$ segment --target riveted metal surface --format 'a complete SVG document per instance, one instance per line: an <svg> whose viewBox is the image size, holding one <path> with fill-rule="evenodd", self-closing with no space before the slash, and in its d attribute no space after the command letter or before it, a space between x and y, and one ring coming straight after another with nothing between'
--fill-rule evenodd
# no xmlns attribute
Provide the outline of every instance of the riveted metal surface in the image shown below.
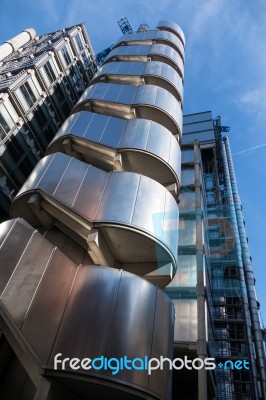
<svg viewBox="0 0 266 400"><path fill-rule="evenodd" d="M174 49L168 46L161 44L154 44L150 45L146 45L140 46L136 45L128 46L121 46L116 48L112 50L106 58L104 64L116 59L120 61L132 61L136 62L141 61L148 61L149 57L153 61L158 61L163 62L174 68L179 73L182 78L184 77L184 64L182 59L179 53Z"/></svg>
<svg viewBox="0 0 266 400"><path fill-rule="evenodd" d="M174 34L170 32L164 31L151 31L147 32L138 32L130 34L126 34L121 37L117 42L114 47L118 47L124 44L129 45L139 44L140 45L150 45L154 43L163 44L173 48L178 51L182 58L184 58L184 46L181 40Z"/></svg>
<svg viewBox="0 0 266 400"><path fill-rule="evenodd" d="M156 28L159 30L168 30L175 34L182 40L183 44L185 44L185 37L183 32L181 28L174 22L166 20L160 20Z"/></svg>
<svg viewBox="0 0 266 400"><path fill-rule="evenodd" d="M98 112L110 115L121 112L122 117L126 111L128 114L128 118L132 118L132 108L134 108L137 117L154 120L164 126L174 134L181 135L182 127L182 112L180 104L173 95L166 90L162 88L152 85L135 86L129 85L103 83L99 82L86 89L76 106L72 109L72 114L84 110L90 110L91 106L97 101ZM102 96L103 88L104 86L104 96ZM91 104L89 108L87 104ZM127 111L125 106L128 107Z"/></svg>

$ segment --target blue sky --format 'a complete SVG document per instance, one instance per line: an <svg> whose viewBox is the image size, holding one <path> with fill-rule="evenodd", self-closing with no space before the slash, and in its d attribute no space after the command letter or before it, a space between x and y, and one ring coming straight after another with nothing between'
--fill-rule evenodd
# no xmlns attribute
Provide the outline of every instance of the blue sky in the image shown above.
<svg viewBox="0 0 266 400"><path fill-rule="evenodd" d="M213 117L221 115L223 124L231 127L229 135L239 189L243 207L256 280L256 286L265 325L266 325L266 292L265 288L266 278L266 206L265 202L266 192L266 20L266 0L154 0L150 2L142 0L99 0L95 1L85 0L0 0L0 42L10 38L25 28L34 27L38 35L81 22L85 22L96 53L114 43L122 35L116 21L127 16L134 30L144 21L154 28L159 19L171 19L180 25L186 36L185 94L184 111L190 113L209 110L213 110ZM252 147L256 149L241 152Z"/></svg>

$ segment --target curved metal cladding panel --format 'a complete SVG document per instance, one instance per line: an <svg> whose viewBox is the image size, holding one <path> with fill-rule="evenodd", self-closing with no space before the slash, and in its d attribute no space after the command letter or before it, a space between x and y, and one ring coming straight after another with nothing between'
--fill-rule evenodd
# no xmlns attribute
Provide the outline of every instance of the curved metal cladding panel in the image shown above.
<svg viewBox="0 0 266 400"><path fill-rule="evenodd" d="M98 82L104 77L110 82L120 82L136 84L143 84L143 80L147 84L157 85L169 91L176 99L182 103L183 95L183 83L181 77L173 67L159 61L141 62L110 62L104 65L100 70L97 76L93 79L92 83Z"/></svg>
<svg viewBox="0 0 266 400"><path fill-rule="evenodd" d="M168 46L161 44L154 44L150 45L141 45L121 46L113 49L106 58L103 65L113 60L126 61L147 61L151 60L164 62L175 69L184 80L184 64L182 59L179 53L174 49Z"/></svg>
<svg viewBox="0 0 266 400"><path fill-rule="evenodd" d="M1 314L5 316L1 329L6 332L4 324L17 326L16 334L9 330L6 340L11 341L22 348L22 352L31 353L46 375L54 379L74 382L72 388L75 393L77 382L83 381L83 388L91 393L95 393L93 399L108 398L110 393L118 393L116 398L145 399L160 399L169 400L171 377L168 369L154 371L154 375L149 376L147 370L121 369L100 369L101 357L121 359L126 355L128 360L149 358L172 357L172 350L174 315L173 305L165 294L154 285L136 276L121 270L99 266L86 266L78 267L22 219L6 221L0 225L0 304ZM61 352L59 359L67 358L89 359L100 358L95 367L89 370L81 369L71 369L68 363L62 371L62 364L55 369L54 357Z"/></svg>
<svg viewBox="0 0 266 400"><path fill-rule="evenodd" d="M181 40L174 34L170 32L164 31L151 31L147 32L138 32L130 34L127 34L121 37L117 42L114 47L118 47L122 45L136 45L134 44L143 45L150 45L154 43L159 44L163 44L169 46L177 51L184 60L184 46Z"/></svg>
<svg viewBox="0 0 266 400"><path fill-rule="evenodd" d="M109 170L116 169L116 157L119 152L122 157L122 170L127 171L140 173L153 179L162 184L170 184L177 183L179 189L180 174L181 172L181 154L180 147L175 137L165 128L159 124L150 120L138 119L133 119L129 120L83 111L74 114L67 119L47 149L47 154L52 154L57 152L61 152L82 160L104 169ZM65 143L68 138L70 142Z"/></svg>
<svg viewBox="0 0 266 400"><path fill-rule="evenodd" d="M80 242L86 249L91 233L98 229L107 243L111 255L104 250L102 254L109 254L104 259L107 265L125 269L142 276L157 276L158 280L168 280L168 282L163 281L160 285L166 285L176 272L178 207L174 198L163 186L152 179L135 173L127 172L106 172L60 153L44 157L38 164L30 177L23 186L12 204L12 217L24 217L32 225L36 227L44 225L41 214L45 212L52 216L51 225L59 223L68 228L68 233ZM37 201L33 194L37 194L41 197Z"/></svg>
<svg viewBox="0 0 266 400"><path fill-rule="evenodd" d="M166 20L160 20L156 28L159 30L166 30L171 32L175 34L182 42L185 46L185 37L183 32L181 28L174 22Z"/></svg>
<svg viewBox="0 0 266 400"><path fill-rule="evenodd" d="M135 117L152 120L159 123L170 131L175 135L181 136L182 132L182 112L180 103L175 98L175 97L166 90L153 85L145 85L139 86L110 83L112 84L99 82L87 88L72 111L72 114L81 111L97 111L98 113L112 115L130 119Z"/></svg>

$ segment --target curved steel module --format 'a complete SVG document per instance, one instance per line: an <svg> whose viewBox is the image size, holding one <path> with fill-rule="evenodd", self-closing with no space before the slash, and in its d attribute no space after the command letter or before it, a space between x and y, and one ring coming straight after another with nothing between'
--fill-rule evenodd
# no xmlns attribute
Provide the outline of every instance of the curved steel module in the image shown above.
<svg viewBox="0 0 266 400"><path fill-rule="evenodd" d="M130 62L142 61L146 62L151 60L154 61L159 61L164 63L172 67L178 72L182 79L184 79L184 64L182 59L178 52L170 47L160 44L152 44L154 45L143 46L132 45L130 46L121 46L116 48L112 50L106 58L103 65L111 61L132 61Z"/></svg>
<svg viewBox="0 0 266 400"><path fill-rule="evenodd" d="M136 85L149 84L158 86L169 91L178 101L182 103L183 97L183 83L181 77L174 68L164 63L158 61L142 62L117 62L110 62L102 66L97 75L92 79L92 84L101 81L119 83L127 83Z"/></svg>
<svg viewBox="0 0 266 400"><path fill-rule="evenodd" d="M154 121L159 123L176 135L180 138L182 131L182 112L180 103L166 90L153 85L148 85L138 86L118 84L112 83L113 84L99 82L87 88L70 114L80 111L90 111L129 119L136 118L142 118Z"/></svg>
<svg viewBox="0 0 266 400"><path fill-rule="evenodd" d="M178 52L184 61L184 46L181 40L174 34L170 32L164 31L150 31L148 32L140 32L125 35L120 38L115 45L114 48L124 45L143 45L162 44L168 46L172 48Z"/></svg>
<svg viewBox="0 0 266 400"><path fill-rule="evenodd" d="M115 374L113 369L71 369L68 364L64 371L61 364L55 369L55 356L61 352L60 359L68 357L82 359L101 357L119 359L125 356L129 359L171 357L171 346L173 339L174 310L169 298L157 287L138 277L124 271L100 266L88 266L78 267L22 219L6 221L0 225L0 313L3 321L1 328L8 341L14 344L22 359L28 358L29 363L25 369L34 369L37 374L43 374L71 386L71 391L78 395L80 390L93 392L96 399L118 395L114 398L126 397L130 394L131 399L169 400L168 386L172 383L168 369L155 371L148 377L147 370L121 369ZM10 324L17 329L9 330ZM17 292L21 295L17 302ZM83 381L82 387L76 383Z"/></svg>
<svg viewBox="0 0 266 400"><path fill-rule="evenodd" d="M170 357L173 341L173 308L164 293L146 281L150 281L164 288L172 279L177 267L178 206L167 185L180 179L180 150L178 142L182 131L182 81L184 74L182 35L173 23L158 24L158 30L125 37L128 46L119 46L107 57L101 78L110 79L108 83L98 82L87 89L74 109L71 116L51 144L49 151L63 150L67 154L57 153L46 156L38 164L13 202L11 215L23 217L46 236L47 240L21 219L0 224L0 327L38 391L47 377L60 382L78 397L89 391L93 400L110 397L116 399L171 400L171 375L168 369L154 371L150 377L146 371L122 370L115 378L111 371L59 371L54 369L53 360L55 354L65 352L64 357L89 357L101 355L120 358L125 354L133 358L145 355L152 357ZM77 266L50 243L47 239L62 244L63 251L75 259L89 259L94 266ZM130 84L111 83L119 78ZM138 85L141 79L145 79L145 85ZM69 154L86 162L71 158ZM19 291L20 297L19 304L16 297ZM101 168L89 165L90 161ZM114 60L122 63L109 63Z"/></svg>
<svg viewBox="0 0 266 400"><path fill-rule="evenodd" d="M156 28L159 30L167 31L171 32L176 35L181 40L185 47L185 38L184 34L182 30L175 22L164 20L160 20Z"/></svg>
<svg viewBox="0 0 266 400"><path fill-rule="evenodd" d="M147 278L161 286L165 286L172 279L177 267L177 256L176 252L177 236L178 207L172 195L161 185L149 178L138 174L127 172L107 172L60 153L43 157L14 200L11 211L12 217L23 217L34 227L42 227L49 229L57 226L88 250L90 255L95 263L121 268Z"/></svg>
<svg viewBox="0 0 266 400"><path fill-rule="evenodd" d="M179 195L180 187L180 167L181 153L179 144L171 132L159 124L155 122L142 119L134 119L128 120L84 111L74 114L67 119L57 134L48 147L46 154L52 154L58 152L64 153L108 171L113 170L127 171L140 173L151 178L164 185L177 185L177 190L176 194Z"/></svg>

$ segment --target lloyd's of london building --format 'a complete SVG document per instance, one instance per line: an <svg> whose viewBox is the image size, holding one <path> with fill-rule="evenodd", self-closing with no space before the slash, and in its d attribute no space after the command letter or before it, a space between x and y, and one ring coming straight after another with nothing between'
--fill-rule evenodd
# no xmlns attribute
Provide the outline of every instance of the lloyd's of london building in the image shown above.
<svg viewBox="0 0 266 400"><path fill-rule="evenodd" d="M252 270L241 206L238 194L228 140L222 137L223 128L220 118L213 120L210 112L184 116L184 130L182 138L182 109L184 66L184 34L174 22L160 21L154 30L145 29L125 35L118 41L58 132L49 145L45 156L39 162L12 202L11 219L0 224L0 393L3 399L89 399L168 400L173 399L266 400L265 351ZM142 361L153 358L179 359L175 366L179 368L183 360L198 360L195 368L170 369L168 361L149 374ZM78 368L79 359L98 359L91 369ZM199 368L208 358L215 358L216 369ZM100 365L103 359L114 361L108 366ZM115 360L120 360L120 367L114 371ZM236 361L247 368L235 369ZM136 364L126 365L125 357ZM68 358L65 364L54 362Z"/></svg>

